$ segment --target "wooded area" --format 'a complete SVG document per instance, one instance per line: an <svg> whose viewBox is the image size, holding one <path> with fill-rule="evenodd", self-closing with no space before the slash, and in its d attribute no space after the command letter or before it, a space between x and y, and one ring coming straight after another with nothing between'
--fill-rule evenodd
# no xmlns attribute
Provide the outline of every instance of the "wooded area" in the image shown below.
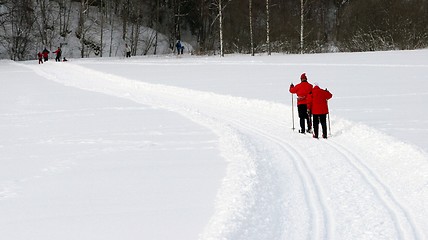
<svg viewBox="0 0 428 240"><path fill-rule="evenodd" d="M133 55L156 54L160 35L166 38L170 48L174 49L175 40L180 39L193 45L193 54L249 53L248 54L277 52L290 53L304 53L346 51L367 51L426 48L428 44L428 0L248 0L0 0L0 35L1 45L11 60L25 60L42 46L55 46L65 42L72 37L77 38L80 43L81 57L87 57L89 51L99 56L115 56L112 51L113 33L119 31L122 40L132 46ZM142 32L142 27L147 27L155 31Z"/></svg>

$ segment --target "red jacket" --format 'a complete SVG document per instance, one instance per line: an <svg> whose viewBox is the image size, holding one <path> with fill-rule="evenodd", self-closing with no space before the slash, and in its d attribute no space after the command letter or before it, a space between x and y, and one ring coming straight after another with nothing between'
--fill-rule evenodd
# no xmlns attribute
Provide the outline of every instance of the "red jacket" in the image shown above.
<svg viewBox="0 0 428 240"><path fill-rule="evenodd" d="M61 49L59 48L55 51L54 52L56 55L61 54Z"/></svg>
<svg viewBox="0 0 428 240"><path fill-rule="evenodd" d="M312 103L312 114L328 114L328 106L327 102L331 97L332 99L332 95L329 91L321 89L317 86L315 86L312 90L312 97L311 95Z"/></svg>
<svg viewBox="0 0 428 240"><path fill-rule="evenodd" d="M295 86L291 85L289 90L291 94L292 93L298 94L297 95L297 105L306 104L310 103L309 102L307 98L308 95L311 91L313 87L311 84L306 81L302 81L302 82L298 84Z"/></svg>
<svg viewBox="0 0 428 240"><path fill-rule="evenodd" d="M43 57L47 58L48 57L50 52L46 49L45 49L42 51Z"/></svg>

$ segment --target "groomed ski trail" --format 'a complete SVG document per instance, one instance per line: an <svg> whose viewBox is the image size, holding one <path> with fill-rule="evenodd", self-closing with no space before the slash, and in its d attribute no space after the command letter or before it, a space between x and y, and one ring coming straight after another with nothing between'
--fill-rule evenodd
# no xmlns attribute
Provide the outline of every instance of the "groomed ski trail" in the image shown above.
<svg viewBox="0 0 428 240"><path fill-rule="evenodd" d="M291 122L289 118L290 106L264 101L222 95L163 85L150 84L88 69L71 63L64 64L58 63L41 66L25 64L41 76L65 85L102 93L132 100L139 103L172 111L182 115L210 129L220 137L220 148L228 165L227 173L217 197L216 210L209 224L201 235L201 239L330 239L425 239L428 231L423 227L427 211L423 204L415 211L414 205L420 204L427 199L427 192L417 193L412 190L424 185L428 177L423 174L427 167L426 156L409 146L398 143L364 126L352 126L349 122L339 119L333 119L334 137L327 140L314 140L310 136L293 133L290 128ZM398 146L406 150L399 160L407 163L402 167L418 166L422 168L417 174L417 182L407 178L401 181L390 176L390 172L383 172L382 167L386 159L395 157L393 151L377 152L364 151L364 145L380 143L385 145ZM404 198L397 193L403 193L409 184L413 186ZM364 138L360 132L370 133L373 138L367 138L362 141L354 141ZM412 206L413 211L408 210Z"/></svg>

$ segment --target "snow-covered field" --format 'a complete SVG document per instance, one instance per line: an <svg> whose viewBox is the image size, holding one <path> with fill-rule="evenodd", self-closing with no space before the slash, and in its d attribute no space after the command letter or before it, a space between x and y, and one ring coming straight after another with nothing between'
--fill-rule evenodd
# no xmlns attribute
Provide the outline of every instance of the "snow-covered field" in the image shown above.
<svg viewBox="0 0 428 240"><path fill-rule="evenodd" d="M62 63L48 62L39 66L36 61L18 63L0 60L0 232L0 238L10 240L113 240L122 239L184 240L201 239L205 240L362 239L428 239L428 203L428 114L425 106L428 102L428 50L394 52L256 56L231 55L224 58L215 57L171 56L89 59L75 59ZM287 91L290 83L298 83L301 72L306 72L310 82L316 82L333 93L330 105L331 136L326 140L292 132L291 96Z"/></svg>

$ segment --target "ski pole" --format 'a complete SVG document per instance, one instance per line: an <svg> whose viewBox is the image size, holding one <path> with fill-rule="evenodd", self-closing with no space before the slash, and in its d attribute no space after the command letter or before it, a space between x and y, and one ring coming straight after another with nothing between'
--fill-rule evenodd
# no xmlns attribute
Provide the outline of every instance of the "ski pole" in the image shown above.
<svg viewBox="0 0 428 240"><path fill-rule="evenodd" d="M292 130L294 131L295 130L294 119L294 99L293 94L291 94L292 104Z"/></svg>
<svg viewBox="0 0 428 240"><path fill-rule="evenodd" d="M326 101L328 111L327 115L328 119L328 125L329 135L332 136L331 130L330 119L330 113L328 103L328 101ZM327 88L324 90L328 92Z"/></svg>

